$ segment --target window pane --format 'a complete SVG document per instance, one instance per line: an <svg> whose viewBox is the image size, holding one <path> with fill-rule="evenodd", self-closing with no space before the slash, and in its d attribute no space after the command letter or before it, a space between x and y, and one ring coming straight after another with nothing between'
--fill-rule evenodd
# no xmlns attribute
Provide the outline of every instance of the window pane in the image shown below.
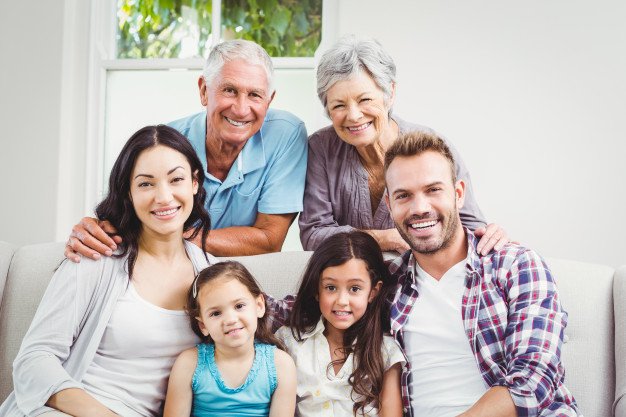
<svg viewBox="0 0 626 417"><path fill-rule="evenodd" d="M212 0L117 0L117 58L177 58L206 57L211 44L211 22ZM312 56L320 43L321 35L321 20L322 0L222 0L222 38L227 39L241 38L252 40L263 46L272 57L301 57Z"/></svg>
<svg viewBox="0 0 626 417"><path fill-rule="evenodd" d="M222 0L222 15L223 39L241 38L254 41L264 47L271 57L312 57L320 44L321 34L322 0Z"/></svg>

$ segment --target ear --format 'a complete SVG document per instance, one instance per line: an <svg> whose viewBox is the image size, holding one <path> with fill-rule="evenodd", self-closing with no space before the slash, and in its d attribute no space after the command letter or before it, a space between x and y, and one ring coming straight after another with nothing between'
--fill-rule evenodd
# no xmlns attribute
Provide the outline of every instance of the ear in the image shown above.
<svg viewBox="0 0 626 417"><path fill-rule="evenodd" d="M209 336L209 332L202 319L200 318L202 317L195 317L195 318L198 322L201 333L205 336Z"/></svg>
<svg viewBox="0 0 626 417"><path fill-rule="evenodd" d="M391 211L389 195L388 191L386 190L384 193L385 202L389 212L391 213Z"/></svg>
<svg viewBox="0 0 626 417"><path fill-rule="evenodd" d="M265 314L266 309L264 296L265 295L261 294L256 298L256 304L257 316L258 318L262 318Z"/></svg>
<svg viewBox="0 0 626 417"><path fill-rule="evenodd" d="M200 99L202 106L206 107L208 103L207 94L207 89L206 80L205 80L203 75L201 75L198 79L198 85L200 97Z"/></svg>
<svg viewBox="0 0 626 417"><path fill-rule="evenodd" d="M192 186L193 190L193 194L196 195L198 191L199 187L198 179L198 171L196 170L193 174Z"/></svg>
<svg viewBox="0 0 626 417"><path fill-rule="evenodd" d="M465 192L465 182L462 180L458 180L455 185L455 194L457 207L458 209L462 208L464 204Z"/></svg>
<svg viewBox="0 0 626 417"><path fill-rule="evenodd" d="M268 108L269 106L273 100L276 94L276 92L274 89L274 93L273 91L268 102Z"/></svg>
<svg viewBox="0 0 626 417"><path fill-rule="evenodd" d="M368 303L371 303L378 294L382 286L382 281L378 281L372 288L369 295L368 299Z"/></svg>

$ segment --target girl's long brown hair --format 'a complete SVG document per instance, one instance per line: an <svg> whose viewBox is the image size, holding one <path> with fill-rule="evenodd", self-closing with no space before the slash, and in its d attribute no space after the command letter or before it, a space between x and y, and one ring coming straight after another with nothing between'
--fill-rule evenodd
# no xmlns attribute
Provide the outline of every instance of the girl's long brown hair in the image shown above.
<svg viewBox="0 0 626 417"><path fill-rule="evenodd" d="M199 323L196 317L200 317L200 307L197 298L201 288L209 283L218 279L234 279L244 285L253 296L255 298L262 294L260 286L251 274L241 263L234 261L227 261L214 264L201 271L195 279L193 284L188 293L187 300L186 309L189 316L191 328L201 339L205 343L213 343L209 335L205 336L200 330ZM255 339L263 343L274 345L280 349L285 351L285 346L272 332L268 320L268 310L267 303L264 298L265 306L265 314L257 322L257 328L255 334Z"/></svg>
<svg viewBox="0 0 626 417"><path fill-rule="evenodd" d="M325 240L311 256L301 282L289 321L292 333L295 339L301 342L303 334L313 330L322 316L317 299L320 278L325 268L341 265L352 259L362 260L367 266L373 288L379 280L383 282L379 292L369 305L364 315L344 332L342 351L346 358L353 352L354 370L348 380L352 387L354 404L353 411L355 415L359 412L365 413L366 407L373 406L379 409L384 373L384 362L382 354L384 332L389 331L389 309L386 301L392 289L392 283L378 243L369 234L359 231L336 234ZM329 369L334 365L343 363L346 359L330 362Z"/></svg>

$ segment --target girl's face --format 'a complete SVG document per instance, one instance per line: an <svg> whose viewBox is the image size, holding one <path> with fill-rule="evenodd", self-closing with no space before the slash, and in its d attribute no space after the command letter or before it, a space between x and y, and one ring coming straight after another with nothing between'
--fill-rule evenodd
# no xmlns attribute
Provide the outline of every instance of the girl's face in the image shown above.
<svg viewBox="0 0 626 417"><path fill-rule="evenodd" d="M150 233L161 236L177 233L182 233L183 227L192 210L194 202L194 196L198 190L198 183L192 174L189 163L183 154L171 148L160 145L142 151L137 159L131 175L130 195L136 214L142 224L142 233Z"/></svg>
<svg viewBox="0 0 626 417"><path fill-rule="evenodd" d="M197 297L200 313L198 319L201 332L206 336L210 336L217 347L228 348L238 348L244 346L253 346L254 338L259 318L263 318L265 311L265 305L263 295L255 297L251 294L247 287L236 279L228 278L219 278L202 286Z"/></svg>
<svg viewBox="0 0 626 417"><path fill-rule="evenodd" d="M341 334L363 316L369 303L373 300L380 289L383 281L378 281L373 288L366 264L363 260L353 258L341 265L327 268L323 270L320 278L317 298L319 302L321 313L326 322L326 329L328 333Z"/></svg>

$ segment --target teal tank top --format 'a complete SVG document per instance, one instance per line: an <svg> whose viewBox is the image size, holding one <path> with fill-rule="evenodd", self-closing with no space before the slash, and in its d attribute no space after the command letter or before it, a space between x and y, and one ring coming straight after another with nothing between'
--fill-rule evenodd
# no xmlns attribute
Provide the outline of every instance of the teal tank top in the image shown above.
<svg viewBox="0 0 626 417"><path fill-rule="evenodd" d="M277 387L277 379L274 358L275 346L255 342L255 355L251 369L244 383L236 388L228 388L222 378L215 362L215 349L213 344L197 344L198 354L198 363L192 379L193 403L191 417L205 417L221 415L246 417L269 416L271 397Z"/></svg>

